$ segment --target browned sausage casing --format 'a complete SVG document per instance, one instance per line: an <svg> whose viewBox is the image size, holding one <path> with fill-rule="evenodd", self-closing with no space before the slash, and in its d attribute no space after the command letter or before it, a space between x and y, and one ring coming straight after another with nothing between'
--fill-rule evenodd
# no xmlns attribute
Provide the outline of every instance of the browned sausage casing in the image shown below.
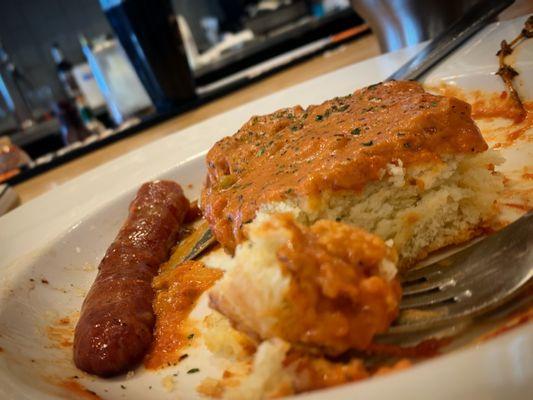
<svg viewBox="0 0 533 400"><path fill-rule="evenodd" d="M99 272L83 304L79 321L76 327L74 341L74 360L77 367L84 371L101 376L110 376L124 372L133 367L142 359L152 340L152 330L154 325L152 279L157 272L159 265L166 260L172 247L175 243L184 217L189 208L189 203L178 184L171 181L157 181L144 184L139 190L136 197L130 205L129 216L99 265Z"/></svg>

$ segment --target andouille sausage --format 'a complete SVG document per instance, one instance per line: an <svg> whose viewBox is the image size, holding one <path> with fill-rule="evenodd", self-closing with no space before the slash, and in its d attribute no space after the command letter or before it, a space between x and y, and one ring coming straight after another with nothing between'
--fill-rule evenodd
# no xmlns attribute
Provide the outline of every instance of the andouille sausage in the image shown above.
<svg viewBox="0 0 533 400"><path fill-rule="evenodd" d="M74 345L74 362L78 368L89 373L101 376L111 376L127 371L136 365L143 357L151 344L154 319L152 304L154 294L151 284L160 264L168 258L171 248L175 243L183 220L189 208L189 202L178 184L171 181L156 181L143 184L130 206L129 215L114 241L108 249L99 266L99 272L83 304L80 317L75 330Z"/></svg>

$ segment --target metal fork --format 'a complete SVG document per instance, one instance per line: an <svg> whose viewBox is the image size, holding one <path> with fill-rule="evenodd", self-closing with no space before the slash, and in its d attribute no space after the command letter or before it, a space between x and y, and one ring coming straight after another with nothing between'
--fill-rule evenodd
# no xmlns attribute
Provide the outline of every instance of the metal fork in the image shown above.
<svg viewBox="0 0 533 400"><path fill-rule="evenodd" d="M409 333L452 324L460 320L474 317L492 310L510 299L524 288L532 283L533 271L533 212L530 212L500 231L444 259L430 265L410 271L402 277L403 296L400 308L402 314L407 317L410 313L417 318L400 318L385 334Z"/></svg>

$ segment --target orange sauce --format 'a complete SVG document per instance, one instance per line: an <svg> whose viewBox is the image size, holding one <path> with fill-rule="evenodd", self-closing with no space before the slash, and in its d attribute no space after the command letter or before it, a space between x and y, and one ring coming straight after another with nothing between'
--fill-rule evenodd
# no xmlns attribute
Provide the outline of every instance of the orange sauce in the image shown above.
<svg viewBox="0 0 533 400"><path fill-rule="evenodd" d="M399 371L404 370L411 367L412 366L412 362L408 359L402 359L389 366L383 366L379 367L377 371L372 374L372 376L378 376L385 375L390 373Z"/></svg>
<svg viewBox="0 0 533 400"><path fill-rule="evenodd" d="M517 140L528 140L530 143L533 139L533 136L527 136L528 131L530 131L533 127L533 102L526 102L523 104L526 111L525 117L518 122L515 121L507 130L504 137L504 140L501 140L493 146L494 148L507 147L514 145Z"/></svg>
<svg viewBox="0 0 533 400"><path fill-rule="evenodd" d="M503 118L510 119L518 123L522 120L523 116L522 111L516 104L507 94L507 92L503 92L499 94L495 93L487 94L479 91L474 93L475 99L471 104L472 106L472 116L474 119L489 118Z"/></svg>
<svg viewBox="0 0 533 400"><path fill-rule="evenodd" d="M67 390L72 394L76 396L76 398L80 399L91 400L102 400L102 398L92 391L86 388L75 380L71 379L67 379L59 383L59 386Z"/></svg>
<svg viewBox="0 0 533 400"><path fill-rule="evenodd" d="M300 393L324 388L337 386L345 383L352 382L368 378L370 376L361 359L353 359L346 363L336 363L323 358L316 358L304 356L298 358L293 362L294 378L292 384L295 393ZM290 357L286 360L290 362Z"/></svg>
<svg viewBox="0 0 533 400"><path fill-rule="evenodd" d="M371 370L367 368L361 359L354 358L347 362L334 362L324 358L305 356L292 353L286 358L285 363L293 372L292 387L294 393L299 393L336 386L347 383L362 380L374 376L384 375L393 372L406 369L412 366L412 362L406 358L387 364L380 363L381 365Z"/></svg>
<svg viewBox="0 0 533 400"><path fill-rule="evenodd" d="M283 215L285 227L291 231L292 239L278 250L277 257L284 270L291 275L291 284L288 295L293 311L281 325L281 337L291 343L300 343L323 346L329 354L337 354L350 348L363 349L369 345L374 335L385 331L397 316L401 292L399 281L395 279L388 281L379 274L379 265L383 259L393 259L395 255L384 243L381 239L360 229L332 221L322 220L317 222L309 228L296 225L291 217Z"/></svg>
<svg viewBox="0 0 533 400"><path fill-rule="evenodd" d="M48 326L46 328L46 334L49 340L53 343L52 347L59 348L72 348L73 343L74 331L74 324L75 318L67 317L61 317Z"/></svg>
<svg viewBox="0 0 533 400"><path fill-rule="evenodd" d="M451 337L437 339L433 338L422 341L414 346L406 347L390 344L376 343L372 343L364 352L369 355L374 355L396 357L423 358L433 357L439 354L441 349L451 343L452 339Z"/></svg>
<svg viewBox="0 0 533 400"><path fill-rule="evenodd" d="M433 92L437 92L442 95L449 97L454 97L468 102L472 107L472 116L474 119L497 118L502 118L511 119L518 123L522 112L513 100L508 96L507 92L503 91L498 93L494 92L488 93L480 90L466 91L459 87L443 83L434 87L428 86L427 88Z"/></svg>
<svg viewBox="0 0 533 400"><path fill-rule="evenodd" d="M503 202L502 204L508 207L510 207L524 212L528 212L531 208L528 204L516 203L507 202Z"/></svg>
<svg viewBox="0 0 533 400"><path fill-rule="evenodd" d="M234 135L217 142L207 155L208 177L202 196L202 210L219 242L231 250L242 238L242 225L253 219L260 204L292 198L296 200L328 191L361 190L368 182L380 180L387 164L399 159L406 165L429 162L439 162L443 154L472 153L485 151L488 147L471 117L471 110L468 104L455 98L436 96L426 92L416 82L390 82L371 86L344 97L339 97L305 109L298 107L283 109L269 115L253 117Z"/></svg>
<svg viewBox="0 0 533 400"><path fill-rule="evenodd" d="M526 136L527 132L533 127L533 101L523 101L523 105L526 112L526 115L507 94L505 91L500 93L488 93L477 90L467 92L455 86L443 84L437 87L431 87L430 89L446 96L452 96L472 104L472 116L476 121L480 121L484 120L489 121L497 118L509 120L511 124L494 132L490 129L486 131L482 129L482 134L492 147L497 148L503 148L512 146L519 139L533 140L533 138ZM503 131L501 135L499 131Z"/></svg>
<svg viewBox="0 0 533 400"><path fill-rule="evenodd" d="M152 285L156 293L153 306L156 317L156 323L154 331L154 340L151 348L144 361L145 368L155 369L178 363L181 356L180 349L188 345L197 333L191 323L187 321L187 317L194 307L201 294L215 283L222 275L222 271L205 267L202 263L195 261L186 261L175 268L166 270L155 278Z"/></svg>

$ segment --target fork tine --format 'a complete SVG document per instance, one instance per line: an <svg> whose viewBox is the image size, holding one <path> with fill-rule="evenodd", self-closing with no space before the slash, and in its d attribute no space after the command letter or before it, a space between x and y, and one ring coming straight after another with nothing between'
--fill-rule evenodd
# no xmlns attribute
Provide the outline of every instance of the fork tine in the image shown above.
<svg viewBox="0 0 533 400"><path fill-rule="evenodd" d="M402 275L402 285L409 285L422 279L427 280L431 280L443 274L443 272L453 267L456 256L465 252L471 247L484 239L482 238L478 238L465 245L454 249L453 253L436 261L428 265L410 270Z"/></svg>
<svg viewBox="0 0 533 400"><path fill-rule="evenodd" d="M478 262L464 267L462 273L456 273L451 277L447 277L447 281L440 286L436 286L433 291L425 292L405 293L400 306L401 309L420 307L426 308L445 301L459 302L468 298L474 293L476 298L489 295L488 291L493 291L498 290L501 285L500 279L502 271L498 268L487 268L484 262Z"/></svg>
<svg viewBox="0 0 533 400"><path fill-rule="evenodd" d="M456 284L456 279L451 275L453 274L448 274L439 279L436 279L432 281L423 281L422 283L404 286L403 291L404 296L409 295L431 291L437 288L444 288L448 286Z"/></svg>
<svg viewBox="0 0 533 400"><path fill-rule="evenodd" d="M409 295L427 292L438 288L443 290L447 287L452 287L458 282L462 282L466 279L471 280L484 275L486 272L486 266L491 264L493 260L501 257L500 252L491 251L491 248L505 245L499 242L497 235L483 241L478 241L474 244L463 249L463 250L453 254L447 258L439 261L426 267L421 268L408 275L402 279L403 291L404 295ZM507 247L511 243L505 243Z"/></svg>
<svg viewBox="0 0 533 400"><path fill-rule="evenodd" d="M533 287L533 213L529 213L499 232L448 258L445 262L451 262L451 266L443 267L437 263L408 274L404 286L404 296L400 306L403 317L389 331L385 336L391 334L406 333L433 328L475 316L499 306L524 289ZM414 312L410 318L408 312Z"/></svg>
<svg viewBox="0 0 533 400"><path fill-rule="evenodd" d="M458 261L453 267L448 267L439 274L434 274L429 277L427 281L421 283L404 286L403 295L410 296L435 291L435 289L442 291L448 290L454 288L459 284L464 287L465 278L469 285L485 276L488 273L500 271L496 269L487 269L486 266L490 259L479 259L475 261L471 261L476 252L472 250L471 254Z"/></svg>
<svg viewBox="0 0 533 400"><path fill-rule="evenodd" d="M461 288L457 291L451 291L447 290L434 292L427 294L411 296L404 297L400 305L401 310L405 309L423 307L426 309L428 307L436 304L440 304L447 301L455 301L456 298L462 295L466 295L469 289Z"/></svg>
<svg viewBox="0 0 533 400"><path fill-rule="evenodd" d="M438 288L443 290L449 287L454 287L457 282L462 282L465 277L472 277L483 273L486 264L485 260L477 259L475 256L478 249L473 247L457 255L456 257L452 256L448 260L453 263L451 266L444 267L440 266L438 271L431 271L425 276L418 278L419 282L415 283L413 282L405 284L402 282L404 295L409 295L427 292ZM428 268L433 267L433 265L426 267Z"/></svg>

